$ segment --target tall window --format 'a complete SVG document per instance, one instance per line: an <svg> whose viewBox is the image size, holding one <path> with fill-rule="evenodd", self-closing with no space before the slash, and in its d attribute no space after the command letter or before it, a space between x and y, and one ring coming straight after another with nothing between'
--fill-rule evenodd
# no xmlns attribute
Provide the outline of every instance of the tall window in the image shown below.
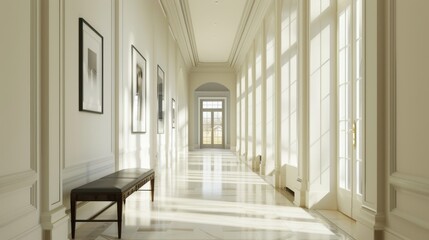
<svg viewBox="0 0 429 240"><path fill-rule="evenodd" d="M274 8L271 8L272 14L268 14L265 24L266 34L266 88L266 153L265 174L269 175L274 173L275 167L275 144L274 139L276 134L275 133L275 19Z"/></svg>
<svg viewBox="0 0 429 240"><path fill-rule="evenodd" d="M256 114L257 113L262 113L262 56L262 34L260 30L255 40L255 154L258 155L262 155L262 114ZM255 163L258 164L260 163Z"/></svg>
<svg viewBox="0 0 429 240"><path fill-rule="evenodd" d="M281 29L281 160L282 166L285 164L296 167L298 166L298 115L297 111L298 95L298 0L284 0L282 6Z"/></svg>
<svg viewBox="0 0 429 240"><path fill-rule="evenodd" d="M246 160L253 160L254 143L253 138L253 131L254 127L253 118L253 109L254 105L253 98L254 91L253 90L253 55L251 51L248 57L247 72L247 99L248 111L247 118L248 124L247 128L248 132L248 137L247 141L248 145L248 159Z"/></svg>
<svg viewBox="0 0 429 240"><path fill-rule="evenodd" d="M352 101L351 97L352 83L351 64L352 46L350 27L351 29L351 6L348 6L340 13L338 23L338 134L339 144L338 148L339 176L339 187L351 191L351 173L352 157L351 140L352 142L350 131L352 128L353 123L352 116Z"/></svg>
<svg viewBox="0 0 429 240"><path fill-rule="evenodd" d="M247 150L246 147L247 145L245 141L246 141L246 135L247 137L246 128L246 79L246 72L245 67L241 74L240 85L241 92L240 97L241 95L240 102L240 107L241 113L240 111L241 119L240 127L241 137L241 154L245 154Z"/></svg>
<svg viewBox="0 0 429 240"><path fill-rule="evenodd" d="M334 140L330 124L332 117L332 110L331 106L333 102L331 86L334 84L334 75L332 70L335 69L335 9L335 1L325 0L310 0L310 62L309 69L310 73L309 90L309 130L310 154L309 158L310 164L310 184L320 189L324 189L325 191L329 191L332 170L331 165L331 145Z"/></svg>

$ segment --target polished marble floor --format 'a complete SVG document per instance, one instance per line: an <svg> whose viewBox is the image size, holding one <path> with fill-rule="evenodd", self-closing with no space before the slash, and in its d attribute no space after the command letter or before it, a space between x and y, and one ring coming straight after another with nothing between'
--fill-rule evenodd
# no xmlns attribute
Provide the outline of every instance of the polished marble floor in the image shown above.
<svg viewBox="0 0 429 240"><path fill-rule="evenodd" d="M150 192L138 191L126 199L122 239L163 240L269 240L328 239L332 240L343 239L353 239L349 234L336 227L318 213L296 207L281 193L276 190L254 173L230 151L212 150L190 152L178 158L170 168L157 172L155 202L150 202ZM87 239L104 240L117 238L117 223L85 223L78 227L76 234L76 239ZM115 218L116 206L103 213L100 218Z"/></svg>

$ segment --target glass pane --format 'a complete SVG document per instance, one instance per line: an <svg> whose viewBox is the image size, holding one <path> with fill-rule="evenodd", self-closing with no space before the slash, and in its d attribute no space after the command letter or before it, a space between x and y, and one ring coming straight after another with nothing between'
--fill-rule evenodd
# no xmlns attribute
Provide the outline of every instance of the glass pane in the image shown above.
<svg viewBox="0 0 429 240"><path fill-rule="evenodd" d="M357 177L356 186L356 190L357 194L362 195L363 193L363 173L362 168L363 170L363 162L361 161L357 161L356 164L356 171Z"/></svg>
<svg viewBox="0 0 429 240"><path fill-rule="evenodd" d="M346 44L344 43L346 42L345 37L345 13L343 12L340 14L338 26L339 44L339 49L343 48Z"/></svg>
<svg viewBox="0 0 429 240"><path fill-rule="evenodd" d="M208 101L204 100L202 105L203 109L222 109L223 105L223 101Z"/></svg>
<svg viewBox="0 0 429 240"><path fill-rule="evenodd" d="M350 173L351 173L351 167L352 167L351 163L351 159L346 159L345 162L345 178L346 184L345 189L349 191L351 190L351 177L352 177Z"/></svg>
<svg viewBox="0 0 429 240"><path fill-rule="evenodd" d="M346 50L345 49L341 49L339 53L338 71L338 80L339 84L346 82L345 67Z"/></svg>
<svg viewBox="0 0 429 240"><path fill-rule="evenodd" d="M355 13L356 19L356 37L357 39L361 38L362 34L362 1L360 0L356 0L356 15Z"/></svg>
<svg viewBox="0 0 429 240"><path fill-rule="evenodd" d="M214 136L213 140L213 144L222 144L223 135L222 118L222 112L213 112L213 136Z"/></svg>
<svg viewBox="0 0 429 240"><path fill-rule="evenodd" d="M339 161L339 184L340 188L344 189L346 188L346 184L345 167L345 160L344 158L340 158Z"/></svg>
<svg viewBox="0 0 429 240"><path fill-rule="evenodd" d="M362 40L357 40L356 43L356 74L356 78L358 79L362 77L362 60L363 62L361 49L362 48L361 43L362 45Z"/></svg>
<svg viewBox="0 0 429 240"><path fill-rule="evenodd" d="M355 117L358 119L362 118L362 102L360 101L364 100L361 98L361 80L356 80L355 93L356 108Z"/></svg>
<svg viewBox="0 0 429 240"><path fill-rule="evenodd" d="M320 15L320 10L321 6L319 5L321 5L320 0L312 0L314 1L310 1L310 13L311 21L312 21Z"/></svg>
<svg viewBox="0 0 429 240"><path fill-rule="evenodd" d="M211 144L212 134L212 127L211 112L203 112L203 127L202 125L203 131L203 144Z"/></svg>
<svg viewBox="0 0 429 240"><path fill-rule="evenodd" d="M338 112L339 120L345 120L347 117L346 109L347 101L346 96L347 88L347 84L346 84L339 86L339 90L338 95L339 93L338 102Z"/></svg>
<svg viewBox="0 0 429 240"><path fill-rule="evenodd" d="M345 121L340 121L339 128L339 137L338 148L339 152L338 153L340 158L344 158L347 157L347 151L346 153L347 145L346 147L347 141L347 122Z"/></svg>

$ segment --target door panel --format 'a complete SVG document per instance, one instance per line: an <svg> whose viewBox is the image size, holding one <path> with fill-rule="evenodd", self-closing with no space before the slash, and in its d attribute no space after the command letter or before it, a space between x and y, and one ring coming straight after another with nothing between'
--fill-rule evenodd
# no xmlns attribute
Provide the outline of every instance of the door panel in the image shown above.
<svg viewBox="0 0 429 240"><path fill-rule="evenodd" d="M211 112L203 112L202 115L203 115L202 120L202 133L203 131L202 144L204 145L208 145L212 144L212 119Z"/></svg>
<svg viewBox="0 0 429 240"><path fill-rule="evenodd" d="M362 66L363 59L362 16L362 0L341 0L338 9L338 80L337 89L338 93L337 124L338 139L337 146L338 168L338 209L349 217L354 218L361 204L361 197L363 190L362 183L363 155L363 130L364 126L363 115L363 73Z"/></svg>
<svg viewBox="0 0 429 240"><path fill-rule="evenodd" d="M218 145L222 145L223 143L223 115L222 111L213 111L213 143L211 144Z"/></svg>
<svg viewBox="0 0 429 240"><path fill-rule="evenodd" d="M201 127L200 125L201 133L200 141L201 143L201 148L224 148L224 100L201 100L201 106L200 110L201 114Z"/></svg>

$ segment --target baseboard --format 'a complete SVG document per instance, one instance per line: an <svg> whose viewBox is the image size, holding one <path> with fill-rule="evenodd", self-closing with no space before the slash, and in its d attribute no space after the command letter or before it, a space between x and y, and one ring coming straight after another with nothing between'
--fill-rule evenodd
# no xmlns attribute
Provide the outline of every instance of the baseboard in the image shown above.
<svg viewBox="0 0 429 240"><path fill-rule="evenodd" d="M32 240L43 239L42 232L42 228L40 224L36 226L35 227L28 230L24 232L13 238L11 239L16 240Z"/></svg>
<svg viewBox="0 0 429 240"><path fill-rule="evenodd" d="M393 230L389 228L385 228L384 231L384 240L410 240L410 239L405 237Z"/></svg>

